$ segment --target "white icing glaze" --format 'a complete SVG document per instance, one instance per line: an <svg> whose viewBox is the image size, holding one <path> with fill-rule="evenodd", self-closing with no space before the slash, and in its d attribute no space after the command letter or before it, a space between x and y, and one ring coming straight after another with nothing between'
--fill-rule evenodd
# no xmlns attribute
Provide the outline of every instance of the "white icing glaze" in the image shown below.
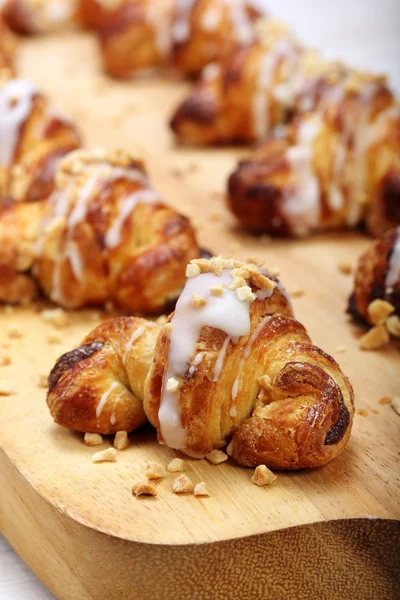
<svg viewBox="0 0 400 600"><path fill-rule="evenodd" d="M123 227L127 219L131 215L138 204L151 203L161 199L155 191L148 189L142 189L131 194L124 199L123 200L119 209L119 212L112 225L107 232L105 238L105 244L110 250L115 248L121 243L121 235Z"/></svg>
<svg viewBox="0 0 400 600"><path fill-rule="evenodd" d="M254 38L254 30L245 7L243 0L225 0L226 3L230 11L230 17L234 28L236 40L242 44L248 44L252 42Z"/></svg>
<svg viewBox="0 0 400 600"><path fill-rule="evenodd" d="M392 251L389 263L389 267L387 273L385 283L386 293L391 293L391 292L396 284L400 279L400 225L396 230L396 237L394 245Z"/></svg>
<svg viewBox="0 0 400 600"><path fill-rule="evenodd" d="M13 158L17 148L20 131L26 120L32 111L34 98L39 92L35 85L27 81L20 79L14 79L6 83L0 90L0 165L7 167L13 162Z"/></svg>
<svg viewBox="0 0 400 600"><path fill-rule="evenodd" d="M318 225L320 213L320 189L318 180L314 173L312 162L313 156L313 146L316 138L321 130L322 122L320 115L316 114L306 119L299 127L297 134L297 144L287 149L286 156L293 170L294 186L286 194L283 205L283 210L295 233L300 236L306 234Z"/></svg>
<svg viewBox="0 0 400 600"><path fill-rule="evenodd" d="M220 376L224 361L228 345L231 340L231 336L227 336L219 353L214 368L213 378L213 382L217 382Z"/></svg>
<svg viewBox="0 0 400 600"><path fill-rule="evenodd" d="M134 331L131 337L126 345L122 361L125 366L129 354L135 341L141 337L145 331L145 326L143 325Z"/></svg>
<svg viewBox="0 0 400 600"><path fill-rule="evenodd" d="M191 27L190 20L193 7L196 0L179 0L176 9L176 13L175 20L172 27L172 39L174 43L180 44L185 42L189 39Z"/></svg>
<svg viewBox="0 0 400 600"><path fill-rule="evenodd" d="M118 388L119 384L117 382L113 382L107 391L102 395L98 404L96 408L96 415L97 419L99 419L103 410L105 405L114 389Z"/></svg>
<svg viewBox="0 0 400 600"><path fill-rule="evenodd" d="M248 335L250 328L250 303L240 301L233 290L225 289L223 296L212 296L209 287L218 284L229 286L232 281L232 276L229 270L224 270L219 277L210 272L188 279L184 289L177 303L174 315L171 321L171 333L169 349L158 416L162 437L168 446L185 451L187 435L182 426L179 399L179 390L172 392L166 390L166 383L171 377L178 378L184 375L188 370L191 357L195 354L197 344L201 329L206 326L214 327L224 332L229 336L239 336ZM193 293L206 299L206 305L200 308L194 308L192 304Z"/></svg>
<svg viewBox="0 0 400 600"><path fill-rule="evenodd" d="M210 63L210 64L206 66L203 70L201 74L201 77L203 81L211 81L217 78L219 75L221 71L221 66L217 63Z"/></svg>
<svg viewBox="0 0 400 600"><path fill-rule="evenodd" d="M82 282L84 278L84 263L75 240L69 240L67 244L66 250L64 254L69 261L74 275L79 282Z"/></svg>

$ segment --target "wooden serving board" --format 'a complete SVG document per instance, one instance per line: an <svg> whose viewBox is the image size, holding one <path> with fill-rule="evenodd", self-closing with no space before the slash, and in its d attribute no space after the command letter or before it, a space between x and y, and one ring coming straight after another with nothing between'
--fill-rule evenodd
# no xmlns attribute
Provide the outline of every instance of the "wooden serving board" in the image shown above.
<svg viewBox="0 0 400 600"><path fill-rule="evenodd" d="M215 467L204 461L186 459L187 474L196 482L206 480L211 497L176 496L171 492L172 474L159 484L159 498L133 498L131 485L144 476L146 460L154 460L165 464L177 454L158 444L150 427L130 436L130 447L119 454L117 463L92 464L91 455L99 449L85 447L82 436L54 425L45 402L45 390L38 385L39 375L47 375L59 354L72 349L95 324L93 310L69 314L70 325L60 331L62 343L49 344L46 337L54 330L39 317L40 307L0 312L0 353L9 353L12 364L0 368L0 379L12 384L15 394L0 398L0 529L21 556L53 592L61 599L128 598L142 599L221 598L395 598L399 574L399 482L400 418L389 405L380 405L379 398L400 394L400 352L396 344L378 352L360 352L357 337L362 333L344 314L353 281L338 271L338 262L345 260L353 263L371 241L355 232L322 236L300 241L268 241L252 237L240 231L224 207L223 192L226 178L243 149L198 150L177 148L166 126L171 110L185 93L186 84L179 81L152 79L123 83L106 80L98 70L94 42L88 35L73 33L63 36L23 42L20 71L49 93L56 103L80 123L88 146L137 148L146 159L153 182L167 201L195 219L202 245L216 252L241 257L257 255L281 269L281 279L289 291L304 289L304 296L293 300L297 318L305 324L314 342L335 357L354 385L358 410L350 443L341 456L322 469L279 474L276 483L264 489L250 485L251 472L230 462ZM8 339L7 328L15 324L24 334L20 339ZM337 346L346 346L346 352L338 354ZM113 441L104 440L103 449Z"/></svg>

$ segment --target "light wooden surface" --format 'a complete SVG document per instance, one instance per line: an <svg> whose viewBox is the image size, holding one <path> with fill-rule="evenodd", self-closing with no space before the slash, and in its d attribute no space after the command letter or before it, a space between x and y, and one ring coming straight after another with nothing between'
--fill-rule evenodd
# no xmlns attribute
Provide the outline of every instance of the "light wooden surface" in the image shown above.
<svg viewBox="0 0 400 600"><path fill-rule="evenodd" d="M60 106L80 122L88 145L138 147L146 157L155 185L168 201L196 219L202 244L216 251L240 256L257 254L281 268L281 277L289 291L298 288L305 289L305 297L294 300L297 317L306 325L315 343L336 357L355 387L357 407L366 410L366 416L357 415L351 442L343 455L322 470L280 475L275 485L263 490L249 484L250 472L230 464L214 467L203 461L188 461L188 472L195 481L206 480L212 496L206 500L174 496L169 490L172 477L160 484L160 497L156 500L136 501L130 494L131 485L142 476L145 460L153 459L165 462L175 454L157 445L151 432L132 435L129 449L120 454L117 464L92 465L91 456L94 450L84 447L81 437L53 425L44 402L45 391L37 386L37 375L47 373L60 353L72 348L93 325L84 313L71 316L71 327L62 331L63 344L47 345L45 336L52 329L31 311L21 310L12 315L0 314L0 344L7 344L14 363L8 367L1 367L0 377L12 382L16 395L0 398L0 460L0 468L14 479L22 475L14 494L20 503L26 493L39 512L48 502L58 510L50 515L56 519L60 510L65 523L84 523L92 530L135 541L156 544L185 544L209 542L275 531L289 526L343 518L370 517L399 518L399 438L400 420L389 406L378 405L380 396L400 394L400 353L395 345L378 353L361 353L357 348L356 330L343 315L352 280L338 273L337 263L344 259L354 262L369 240L353 233L320 237L305 241L262 244L237 230L219 195L227 175L243 150L183 150L176 148L165 126L166 117L184 92L186 83L166 81L145 81L123 84L110 82L97 73L92 39L79 33L24 43L21 63L23 72L50 93ZM33 555L34 539L10 521L9 505L0 495L0 527L39 575L56 590L55 581L46 568L51 563L50 556ZM24 330L23 339L9 341L4 330L12 322ZM28 508L24 513L27 527L34 515ZM336 354L336 345L347 345L347 353ZM177 178L176 168L186 173ZM220 221L209 217L218 213Z"/></svg>

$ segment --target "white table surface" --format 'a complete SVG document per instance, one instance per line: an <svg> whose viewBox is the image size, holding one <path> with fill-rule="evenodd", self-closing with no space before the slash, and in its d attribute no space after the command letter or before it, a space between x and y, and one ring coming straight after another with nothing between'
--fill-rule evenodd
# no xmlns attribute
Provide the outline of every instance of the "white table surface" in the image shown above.
<svg viewBox="0 0 400 600"><path fill-rule="evenodd" d="M285 21L295 30L299 38L309 45L322 49L327 57L345 59L357 67L390 74L392 86L400 96L400 0L266 0L273 14ZM48 600L54 598L12 549L0 534L0 600Z"/></svg>

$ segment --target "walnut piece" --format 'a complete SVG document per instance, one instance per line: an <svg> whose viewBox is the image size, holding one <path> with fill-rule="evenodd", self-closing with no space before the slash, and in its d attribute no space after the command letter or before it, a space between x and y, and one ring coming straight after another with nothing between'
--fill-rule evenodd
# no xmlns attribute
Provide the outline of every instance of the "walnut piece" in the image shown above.
<svg viewBox="0 0 400 600"><path fill-rule="evenodd" d="M145 474L147 478L151 480L155 479L159 479L165 477L166 473L164 466L162 464L155 462L148 462L147 465L147 469Z"/></svg>
<svg viewBox="0 0 400 600"><path fill-rule="evenodd" d="M107 462L105 461L111 462L115 462L117 459L117 451L113 448L108 448L104 450L96 453L92 456L92 463Z"/></svg>
<svg viewBox="0 0 400 600"><path fill-rule="evenodd" d="M0 396L10 396L14 394L15 393L12 387L9 383L4 380L0 380Z"/></svg>
<svg viewBox="0 0 400 600"><path fill-rule="evenodd" d="M400 337L400 317L397 315L392 315L387 318L385 325L389 333L395 337Z"/></svg>
<svg viewBox="0 0 400 600"><path fill-rule="evenodd" d="M192 294L192 306L195 308L200 308L206 305L206 300L202 297L196 294Z"/></svg>
<svg viewBox="0 0 400 600"><path fill-rule="evenodd" d="M239 300L241 301L250 302L254 301L256 297L251 290L250 286L245 285L236 289L236 294Z"/></svg>
<svg viewBox="0 0 400 600"><path fill-rule="evenodd" d="M373 325L377 325L385 321L386 318L395 311L395 307L387 301L381 299L377 299L370 303L367 309L369 318Z"/></svg>
<svg viewBox="0 0 400 600"><path fill-rule="evenodd" d="M172 491L177 494L188 493L193 493L194 486L192 482L188 476L184 474L182 474L175 479L172 485Z"/></svg>
<svg viewBox="0 0 400 600"><path fill-rule="evenodd" d="M184 462L182 459L176 458L169 462L167 466L167 470L172 473L179 472L183 472L184 470Z"/></svg>
<svg viewBox="0 0 400 600"><path fill-rule="evenodd" d="M103 443L103 439L101 435L97 433L85 433L84 437L84 441L87 446L94 446L99 445Z"/></svg>
<svg viewBox="0 0 400 600"><path fill-rule="evenodd" d="M176 392L179 388L179 382L176 378L172 377L170 377L167 382L166 385L166 390L172 392Z"/></svg>
<svg viewBox="0 0 400 600"><path fill-rule="evenodd" d="M115 434L114 441L114 447L118 450L122 450L128 447L129 443L128 433L125 431L119 431Z"/></svg>
<svg viewBox="0 0 400 600"><path fill-rule="evenodd" d="M252 477L251 478L251 482L255 485L261 487L270 484L277 479L276 475L264 465L260 465L256 467L256 468Z"/></svg>
<svg viewBox="0 0 400 600"><path fill-rule="evenodd" d="M215 449L206 455L206 459L210 461L213 464L217 465L221 463L226 461L228 459L228 455L224 452L220 450Z"/></svg>
<svg viewBox="0 0 400 600"><path fill-rule="evenodd" d="M201 482L197 484L196 484L194 488L194 495L197 497L208 497L209 495L205 482Z"/></svg>
<svg viewBox="0 0 400 600"><path fill-rule="evenodd" d="M384 325L378 325L368 331L360 340L360 348L367 351L380 349L389 343L390 337L388 332Z"/></svg>
<svg viewBox="0 0 400 600"><path fill-rule="evenodd" d="M200 267L196 264L191 263L187 265L186 272L186 277L191 278L196 276L200 274Z"/></svg>
<svg viewBox="0 0 400 600"><path fill-rule="evenodd" d="M12 361L11 362L11 357L8 355L0 355L0 366L6 366L10 365Z"/></svg>
<svg viewBox="0 0 400 600"><path fill-rule="evenodd" d="M158 492L157 488L155 484L149 481L138 482L132 486L132 494L138 497L143 495L152 496L157 496Z"/></svg>

